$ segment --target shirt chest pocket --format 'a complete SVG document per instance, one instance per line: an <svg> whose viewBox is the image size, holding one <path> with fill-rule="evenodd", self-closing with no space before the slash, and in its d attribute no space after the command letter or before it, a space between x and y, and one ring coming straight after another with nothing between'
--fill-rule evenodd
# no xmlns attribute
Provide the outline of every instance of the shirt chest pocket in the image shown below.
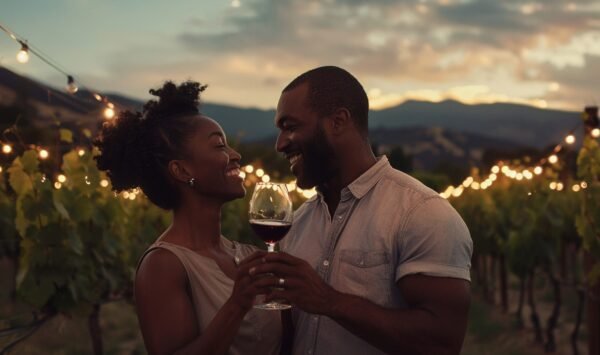
<svg viewBox="0 0 600 355"><path fill-rule="evenodd" d="M356 295L370 300L375 303L383 306L389 304L391 297L391 289L392 283L390 258L388 253L384 251L370 251L347 249L340 251L339 268L333 280L335 284L340 291Z"/></svg>

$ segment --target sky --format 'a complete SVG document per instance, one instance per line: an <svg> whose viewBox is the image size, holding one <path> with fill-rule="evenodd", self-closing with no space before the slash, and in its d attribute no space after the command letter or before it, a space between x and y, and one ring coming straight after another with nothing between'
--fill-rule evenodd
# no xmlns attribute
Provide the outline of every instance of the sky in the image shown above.
<svg viewBox="0 0 600 355"><path fill-rule="evenodd" d="M409 99L436 101L455 99L469 104L499 102L521 103L544 108L579 110L585 105L599 104L600 98L600 0L545 0L541 1L499 0L176 0L169 1L143 0L1 0L0 5L0 22L57 62L82 85L103 92L116 92L137 98L149 99L148 89L159 86L165 80L194 80L210 85L203 95L205 101L248 107L274 108L283 87L302 72L321 65L337 65L353 73L364 86L373 109L390 107ZM20 45L0 32L0 65L39 81L58 87L66 86L66 78L35 57L25 64L18 63L15 57Z"/></svg>

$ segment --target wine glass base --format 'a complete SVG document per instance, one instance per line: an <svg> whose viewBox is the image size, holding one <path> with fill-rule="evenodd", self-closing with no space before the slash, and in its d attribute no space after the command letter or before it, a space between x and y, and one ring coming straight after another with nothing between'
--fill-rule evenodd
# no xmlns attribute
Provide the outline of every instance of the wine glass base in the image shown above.
<svg viewBox="0 0 600 355"><path fill-rule="evenodd" d="M253 308L265 310L281 310L290 309L292 306L288 304L284 304L275 302L268 302L270 303L258 304L253 306Z"/></svg>

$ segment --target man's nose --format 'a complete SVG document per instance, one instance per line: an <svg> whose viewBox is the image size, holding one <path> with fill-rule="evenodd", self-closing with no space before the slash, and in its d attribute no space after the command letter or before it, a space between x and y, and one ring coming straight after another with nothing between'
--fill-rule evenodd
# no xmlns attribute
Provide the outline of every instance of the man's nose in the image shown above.
<svg viewBox="0 0 600 355"><path fill-rule="evenodd" d="M284 133L280 132L277 137L276 143L275 144L275 148L277 152L281 152L280 153L285 151L285 149L289 143L289 139L287 137Z"/></svg>

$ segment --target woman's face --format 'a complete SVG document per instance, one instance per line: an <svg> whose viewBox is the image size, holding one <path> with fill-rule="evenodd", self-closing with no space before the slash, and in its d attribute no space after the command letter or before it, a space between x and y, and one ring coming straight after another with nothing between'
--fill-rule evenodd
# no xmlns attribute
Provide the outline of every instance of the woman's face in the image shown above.
<svg viewBox="0 0 600 355"><path fill-rule="evenodd" d="M196 119L200 120L195 131L186 143L187 155L185 166L194 178L194 190L205 196L212 197L226 201L244 197L245 191L243 180L240 176L240 154L227 145L225 134L219 124L211 118L199 115Z"/></svg>

